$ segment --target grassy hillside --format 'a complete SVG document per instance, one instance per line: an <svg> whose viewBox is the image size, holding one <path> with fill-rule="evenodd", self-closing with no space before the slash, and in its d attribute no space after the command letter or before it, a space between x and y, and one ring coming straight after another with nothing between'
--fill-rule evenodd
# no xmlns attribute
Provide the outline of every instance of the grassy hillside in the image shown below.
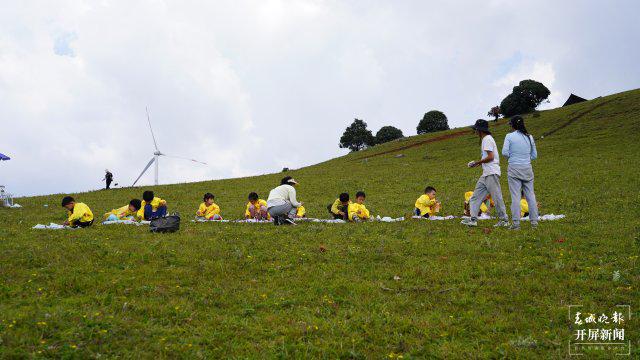
<svg viewBox="0 0 640 360"><path fill-rule="evenodd" d="M536 192L544 213L567 214L566 220L544 223L534 232L525 224L520 232L492 228L490 220L471 230L454 220L330 225L307 223L294 227L242 224L196 224L185 221L179 234L150 234L146 227L100 226L74 231L31 231L33 224L64 221L59 195L18 199L24 208L17 210L0 209L0 357L58 357L269 358L278 357L373 358L568 357L568 343L572 339L567 304L579 304L604 311L619 303L638 309L640 226L638 166L640 133L640 89L538 114L526 119L530 132L536 135L539 157L535 164ZM435 186L445 214L460 215L463 192L474 188L480 169L468 169L465 163L479 156L479 140L462 128L442 133L412 137L290 172L301 184L297 192L312 217L326 217L326 207L340 191L366 190L368 206L375 215L408 216L425 185ZM204 192L213 192L226 218L241 217L248 192L256 191L264 198L283 175L274 175L156 187L152 188L187 220L194 212ZM142 195L143 187L73 194L99 214ZM639 355L640 328L635 318L625 327L635 356ZM490 124L500 147L509 128L504 120ZM509 204L507 185L503 177L503 195ZM620 279L613 281L613 271L620 271Z"/></svg>

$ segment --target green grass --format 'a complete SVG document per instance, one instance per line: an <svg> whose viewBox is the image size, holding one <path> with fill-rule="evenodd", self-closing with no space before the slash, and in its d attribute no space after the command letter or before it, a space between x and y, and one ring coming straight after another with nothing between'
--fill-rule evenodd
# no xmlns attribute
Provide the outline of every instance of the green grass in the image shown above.
<svg viewBox="0 0 640 360"><path fill-rule="evenodd" d="M179 233L151 235L146 227L100 226L74 231L31 231L33 224L64 221L59 195L17 199L24 207L18 210L0 209L0 358L44 357L201 358L390 358L568 358L568 343L572 339L567 304L581 304L588 308L607 310L617 304L630 304L633 310L639 309L640 189L638 162L640 155L640 90L634 90L526 118L529 131L537 135L559 130L537 141L540 160L535 161L536 192L544 213L567 214L566 220L544 223L534 232L526 224L519 233L501 229L486 233L493 223L489 220L476 229L467 229L455 221L349 224L335 225L307 223L294 227L241 224L196 224L185 220ZM466 162L479 157L478 139L470 134L420 145L441 133L405 139L290 172L301 184L297 192L312 217L325 217L325 207L340 192L366 190L368 206L374 214L407 217L425 185L436 186L445 214L460 215L463 191L472 190L480 170L466 168ZM248 191L256 191L264 197L283 174L155 187L154 191L188 220L196 209L204 192L213 192L226 218L240 218ZM100 214L141 195L142 188L72 194ZM635 357L639 356L640 327L634 318L625 327ZM499 147L510 127L502 120L491 124ZM387 151L414 144L419 145L396 152ZM617 269L622 276L618 282L611 277ZM572 117L582 114L578 119L561 129ZM505 178L502 191L509 201Z"/></svg>

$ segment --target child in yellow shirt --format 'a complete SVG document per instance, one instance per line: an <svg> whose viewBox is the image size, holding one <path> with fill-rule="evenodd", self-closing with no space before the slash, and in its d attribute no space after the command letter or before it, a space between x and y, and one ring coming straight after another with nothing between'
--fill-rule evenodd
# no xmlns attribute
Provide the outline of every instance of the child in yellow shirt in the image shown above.
<svg viewBox="0 0 640 360"><path fill-rule="evenodd" d="M214 203L214 195L210 193L206 193L203 197L203 203L200 204L199 208L196 213L197 218L208 220L222 220L220 213L220 209L218 205Z"/></svg>
<svg viewBox="0 0 640 360"><path fill-rule="evenodd" d="M141 203L141 207L138 213L138 217L145 220L149 221L158 218L163 217L167 215L167 202L160 198L155 196L153 191L144 191L142 196L143 200Z"/></svg>
<svg viewBox="0 0 640 360"><path fill-rule="evenodd" d="M440 211L441 204L436 198L436 189L430 185L425 188L424 194L422 195L416 200L415 205L414 215L428 218L429 217L434 215Z"/></svg>
<svg viewBox="0 0 640 360"><path fill-rule="evenodd" d="M481 203L479 217L482 213L489 215L492 209L495 205L489 193L485 198L483 202ZM464 216L470 216L470 199L473 195L473 191L467 191L464 195Z"/></svg>
<svg viewBox="0 0 640 360"><path fill-rule="evenodd" d="M335 219L339 219L343 220L348 221L348 208L351 203L348 193L341 193L338 198L334 202L333 204L328 206L327 208L329 212L333 217Z"/></svg>
<svg viewBox="0 0 640 360"><path fill-rule="evenodd" d="M270 217L267 211L267 202L264 200L259 198L258 194L255 192L251 192L248 196L248 202L246 206L245 213L245 218L247 219L264 220L268 220Z"/></svg>
<svg viewBox="0 0 640 360"><path fill-rule="evenodd" d="M366 194L362 191L356 192L356 202L348 205L348 214L349 220L353 222L357 222L366 221L370 219L370 215L369 210L365 207L364 203L366 199Z"/></svg>
<svg viewBox="0 0 640 360"><path fill-rule="evenodd" d="M66 226L86 228L92 225L94 220L93 214L89 207L85 203L76 202L74 198L69 196L65 196L62 201L62 207L66 208L68 215L68 219L62 224Z"/></svg>
<svg viewBox="0 0 640 360"><path fill-rule="evenodd" d="M141 200L137 199L132 199L129 204L117 209L114 209L109 212L104 214L105 221L129 220L138 221L142 219L139 216L139 212L142 206L141 204Z"/></svg>
<svg viewBox="0 0 640 360"><path fill-rule="evenodd" d="M306 216L306 209L302 205L298 207L295 217L298 218L305 218Z"/></svg>

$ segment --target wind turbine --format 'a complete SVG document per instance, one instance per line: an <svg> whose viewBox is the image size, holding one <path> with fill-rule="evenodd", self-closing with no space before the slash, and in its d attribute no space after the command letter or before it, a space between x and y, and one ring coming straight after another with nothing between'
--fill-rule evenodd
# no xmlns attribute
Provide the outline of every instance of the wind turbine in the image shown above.
<svg viewBox="0 0 640 360"><path fill-rule="evenodd" d="M147 116L148 123L152 137L155 149L153 158L149 161L132 185L133 187L149 168L153 164L155 163L155 171L154 181L155 185L158 185L159 163L159 157L162 156L186 160L202 164L207 165L206 163L193 159L165 154L160 151L157 144L151 124L149 115L148 108L145 108Z"/></svg>

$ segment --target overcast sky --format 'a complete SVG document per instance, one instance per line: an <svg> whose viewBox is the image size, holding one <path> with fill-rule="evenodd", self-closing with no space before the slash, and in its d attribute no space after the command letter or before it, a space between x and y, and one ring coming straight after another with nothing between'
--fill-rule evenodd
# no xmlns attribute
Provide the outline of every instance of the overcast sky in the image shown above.
<svg viewBox="0 0 640 360"><path fill-rule="evenodd" d="M82 191L99 188L105 168L111 169L120 185L130 185L153 154L153 143L146 123L145 106L149 108L160 151L210 163L206 166L164 157L160 164L160 183L172 183L260 174L309 165L347 153L337 145L341 133L355 117L365 120L374 132L386 124L401 128L406 135L415 135L418 121L426 111L437 109L445 112L452 127L469 125L501 100L519 80L530 78L543 82L552 91L549 107L559 107L571 92L590 98L640 87L640 2L636 1L348 1L266 0L244 1L16 1L0 0L0 152L11 156L13 160L0 163L0 183L16 194L24 195ZM141 185L154 183L151 170L141 179Z"/></svg>

